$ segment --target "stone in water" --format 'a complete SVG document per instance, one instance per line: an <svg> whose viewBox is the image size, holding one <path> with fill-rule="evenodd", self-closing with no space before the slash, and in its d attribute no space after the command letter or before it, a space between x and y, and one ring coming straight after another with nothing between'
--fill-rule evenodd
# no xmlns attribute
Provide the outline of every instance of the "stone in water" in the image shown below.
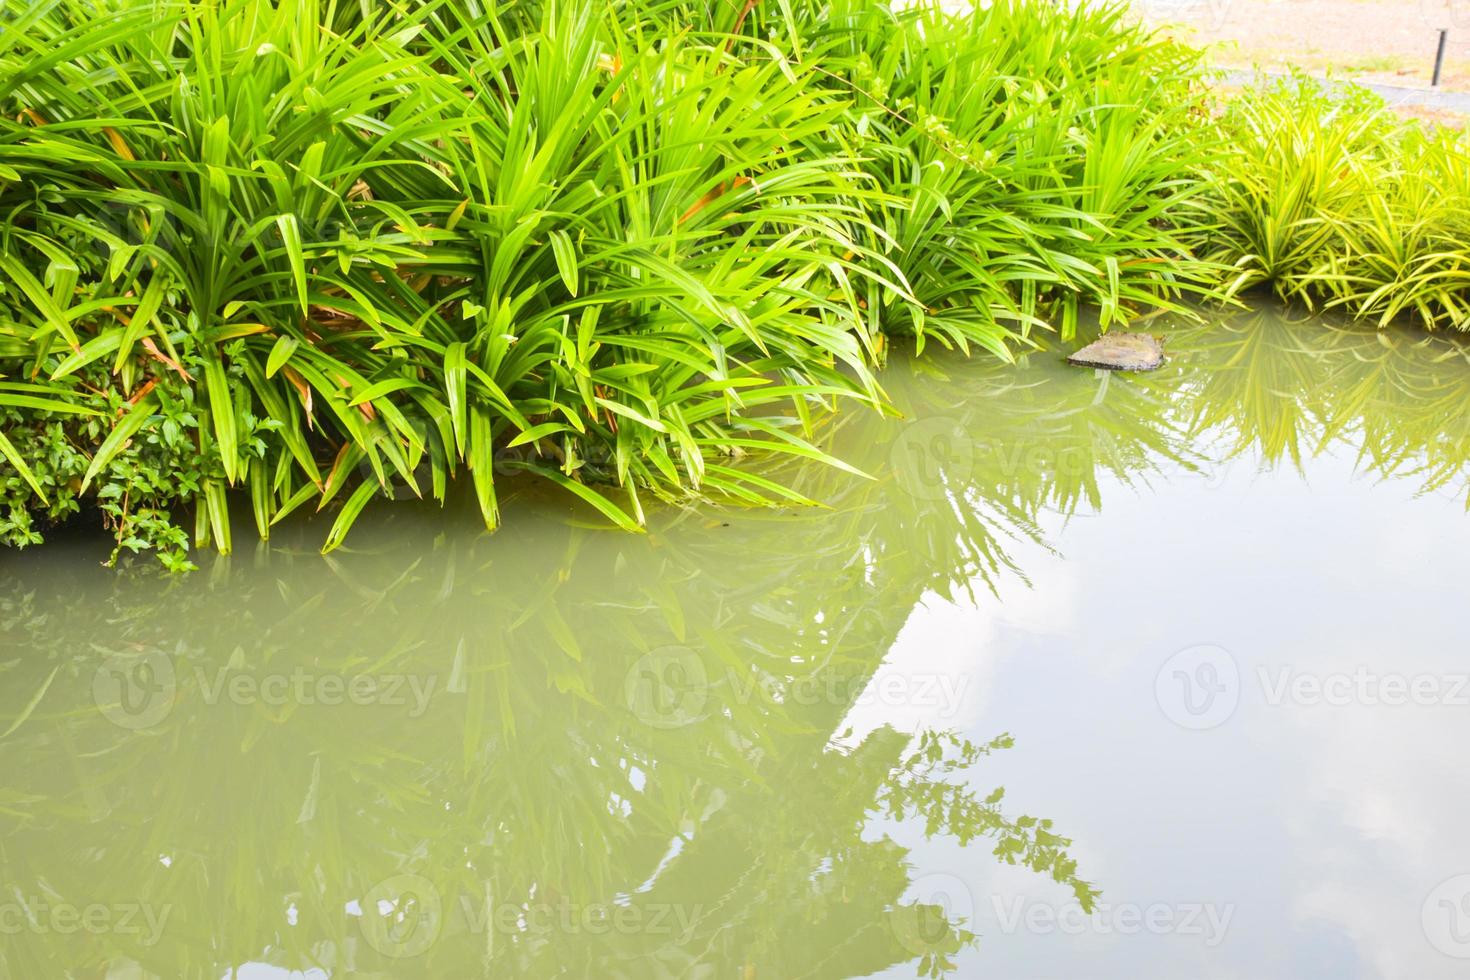
<svg viewBox="0 0 1470 980"><path fill-rule="evenodd" d="M1067 358L1068 362L1075 365L1112 370L1146 371L1156 369L1164 363L1163 347L1160 339L1154 336L1140 333L1116 333L1106 335L1072 354Z"/></svg>

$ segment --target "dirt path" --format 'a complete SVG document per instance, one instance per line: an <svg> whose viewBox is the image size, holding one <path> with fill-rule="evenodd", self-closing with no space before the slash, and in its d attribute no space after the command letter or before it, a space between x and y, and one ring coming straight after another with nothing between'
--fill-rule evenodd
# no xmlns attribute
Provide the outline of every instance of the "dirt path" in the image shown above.
<svg viewBox="0 0 1470 980"><path fill-rule="evenodd" d="M1415 89L1429 87L1439 28L1449 29L1441 88L1450 91L1470 92L1470 0L1134 0L1134 6L1146 22L1178 31L1181 38L1214 47L1214 63L1228 67L1283 71L1294 65L1319 75L1329 70L1340 77Z"/></svg>

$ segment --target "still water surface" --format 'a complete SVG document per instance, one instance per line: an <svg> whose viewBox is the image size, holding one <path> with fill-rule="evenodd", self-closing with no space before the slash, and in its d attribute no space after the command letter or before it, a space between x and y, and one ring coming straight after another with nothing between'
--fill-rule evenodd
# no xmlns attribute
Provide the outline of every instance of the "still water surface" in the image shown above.
<svg viewBox="0 0 1470 980"><path fill-rule="evenodd" d="M177 582L98 568L102 543L69 539L0 562L0 977L674 977L1317 978L1450 978L1470 973L1470 661L1465 613L1470 359L1453 344L1253 313L1170 331L1171 364L1150 376L1116 376L1069 368L1043 352L1012 368L937 355L893 365L884 379L902 420L847 412L826 438L874 480L807 466L778 474L829 508L665 511L643 537L596 529L560 501L523 494L493 536L457 516L396 504L362 523L343 552L319 558L322 525L300 526Z"/></svg>

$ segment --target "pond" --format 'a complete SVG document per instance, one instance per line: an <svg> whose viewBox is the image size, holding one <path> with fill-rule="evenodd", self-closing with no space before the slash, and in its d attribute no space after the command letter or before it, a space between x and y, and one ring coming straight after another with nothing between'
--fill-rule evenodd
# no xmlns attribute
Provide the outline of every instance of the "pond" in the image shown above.
<svg viewBox="0 0 1470 980"><path fill-rule="evenodd" d="M296 525L180 580L98 567L106 544L80 536L0 560L0 975L8 977L910 977L1463 977L1470 946L1470 769L1470 670L1462 577L1469 553L1470 357L1459 345L1406 330L1380 333L1264 309L1166 327L1171 363L1155 374L1123 376L1070 368L1043 351L1012 367L935 352L890 366L884 381L902 419L848 410L822 436L871 480L812 463L771 472L826 507L664 509L641 537L603 530L560 498L512 494L501 532L483 534L468 515L397 503L364 520L342 551L320 558L321 522Z"/></svg>

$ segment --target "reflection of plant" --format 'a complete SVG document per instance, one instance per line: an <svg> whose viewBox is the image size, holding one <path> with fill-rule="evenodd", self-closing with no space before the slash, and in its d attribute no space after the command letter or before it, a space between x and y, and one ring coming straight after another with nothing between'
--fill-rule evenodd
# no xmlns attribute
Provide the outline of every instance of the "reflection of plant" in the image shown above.
<svg viewBox="0 0 1470 980"><path fill-rule="evenodd" d="M1013 748L1014 740L1007 734L979 746L949 732L922 732L916 745L895 772L881 804L895 820L911 815L920 816L930 837L944 830L963 845L980 835L996 837L995 855L1008 863L1021 864L1071 887L1081 907L1090 913L1098 892L1088 883L1078 878L1076 864L1064 851L1071 841L1052 832L1052 820L1023 817L1011 822L998 809L1005 790L999 787L981 800L968 785L950 781L996 750Z"/></svg>
<svg viewBox="0 0 1470 980"><path fill-rule="evenodd" d="M1170 404L1172 369L1150 382L1068 368L1057 354L1039 350L1010 365L961 363L946 354L896 362L883 383L908 423L852 413L837 419L822 445L879 478L875 485L813 467L784 478L806 496L835 505L840 514L775 519L811 522L815 528L851 521L853 534L866 534L875 576L894 563L906 578L916 565L928 568L927 588L946 596L978 586L994 591L1002 578L1026 576L1009 551L1019 541L1046 548L1039 521L1048 513L1068 514L1102 505L1102 483L1141 484L1167 464L1196 467L1202 457L1190 447ZM928 419L944 419L963 442L953 453L933 454L919 467L902 450L909 425L923 425Z"/></svg>
<svg viewBox="0 0 1470 980"><path fill-rule="evenodd" d="M885 582L888 568L913 581L927 567L926 588L946 597L978 587L994 591L1006 577L1025 582L1025 570L1012 554L1017 543L1046 548L1042 520L1102 508L1104 485L1141 486L1180 472L1218 472L1231 459L1256 455L1267 463L1296 462L1335 443L1352 446L1369 472L1412 479L1426 490L1470 492L1470 353L1447 339L1267 310L1232 314L1207 323L1172 322L1167 325L1171 362L1159 371L1128 377L1068 367L1056 352L1036 351L1011 364L975 364L938 351L918 360L897 358L882 382L904 418L896 421L853 412L839 417L822 434L824 447L879 478L871 483L818 467L783 470L780 478L809 498L833 505L837 514L799 510L747 517L768 525L770 537L823 551L835 536L863 539L863 560L843 570L857 590L860 582ZM916 460L906 434L943 419L942 433L964 443Z"/></svg>
<svg viewBox="0 0 1470 980"><path fill-rule="evenodd" d="M718 550L720 529L689 522L681 534L635 540L528 521L491 538L451 540L426 553L364 527L363 550L296 566L285 529L269 562L241 575L222 565L160 591L152 575L102 578L103 602L68 581L7 581L0 599L0 636L27 655L4 667L4 716L21 722L0 747L16 777L0 799L6 881L44 885L66 900L99 895L173 906L169 929L157 948L106 935L79 947L32 935L0 952L4 971L45 976L59 964L99 966L125 957L162 976L213 975L247 960L341 968L399 973L655 976L706 964L731 974L850 976L918 957L935 970L971 938L960 922L945 923L922 953L904 943L904 850L864 832L879 813L916 818L934 835L994 839L998 854L1054 876L1064 865L1064 843L1027 818L1011 818L961 785L986 750L957 739L919 742L882 728L847 750L830 739L891 643L922 583L893 582L886 603L867 603L838 572L864 544L847 536L793 552L787 526L742 559ZM435 685L429 712L411 719L402 707L209 702L235 673L256 677L299 669L348 675L406 674ZM401 962L366 945L344 906L405 871L427 879L444 902L443 931L422 956ZM685 727L666 731L643 724L623 704L625 676L649 647L684 642L709 664L709 708ZM90 705L92 676L102 655L161 650L172 656L178 683L164 721L137 735L118 730ZM677 936L643 929L610 935L516 927L489 936L474 920L485 905L674 908L686 914ZM806 701L790 693L811 680L840 696ZM758 669L768 685L747 688L735 668Z"/></svg>
<svg viewBox="0 0 1470 980"><path fill-rule="evenodd" d="M1400 330L1383 330L1276 312L1243 314L1209 330L1185 327L1173 341L1191 347L1191 381L1174 409L1189 439L1198 443L1221 436L1227 457L1253 453L1271 465L1285 460L1299 466L1303 458L1339 445L1353 448L1369 473L1415 479L1425 491L1448 489L1464 495L1470 472L1470 353L1456 341Z"/></svg>

